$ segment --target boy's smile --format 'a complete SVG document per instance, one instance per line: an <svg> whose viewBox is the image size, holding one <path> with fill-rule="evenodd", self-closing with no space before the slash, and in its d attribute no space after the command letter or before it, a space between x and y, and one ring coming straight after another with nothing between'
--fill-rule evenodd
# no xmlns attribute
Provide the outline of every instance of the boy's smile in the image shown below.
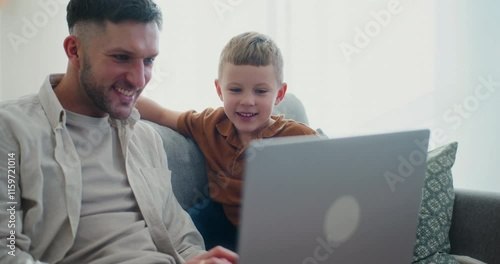
<svg viewBox="0 0 500 264"><path fill-rule="evenodd" d="M234 125L240 138L245 145L253 138L257 137L262 130L272 124L271 114L274 106L278 104L283 98L286 92L286 84L279 86L273 65L262 66L240 65L235 65L231 63L225 63L223 67L223 73L221 79L215 81L217 92L220 98L224 103L224 110L227 116Z"/></svg>
<svg viewBox="0 0 500 264"><path fill-rule="evenodd" d="M248 113L242 112L238 112L236 113L242 117L240 118L244 118L249 119L252 117L256 116L258 114L254 113Z"/></svg>

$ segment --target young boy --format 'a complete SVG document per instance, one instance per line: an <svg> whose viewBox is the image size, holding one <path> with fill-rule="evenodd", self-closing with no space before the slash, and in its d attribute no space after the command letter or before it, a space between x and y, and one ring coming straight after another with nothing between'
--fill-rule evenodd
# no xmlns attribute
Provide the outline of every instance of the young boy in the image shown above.
<svg viewBox="0 0 500 264"><path fill-rule="evenodd" d="M234 37L229 41L222 51L220 58L218 76L215 82L216 91L224 106L216 109L209 108L199 113L192 111L182 113L163 108L153 101L146 98L139 98L137 105L142 117L162 125L167 126L195 140L205 157L211 198L215 203L208 205L216 207L221 205L227 218L234 226L238 227L241 198L244 152L250 141L257 138L262 138L317 134L314 130L301 123L285 119L281 116L272 116L273 107L282 101L287 91L287 85L283 81L283 59L280 51L274 42L267 36L254 32L247 32ZM231 248L231 245L222 243L222 245ZM203 235L204 230L197 225ZM211 241L206 241L207 248Z"/></svg>

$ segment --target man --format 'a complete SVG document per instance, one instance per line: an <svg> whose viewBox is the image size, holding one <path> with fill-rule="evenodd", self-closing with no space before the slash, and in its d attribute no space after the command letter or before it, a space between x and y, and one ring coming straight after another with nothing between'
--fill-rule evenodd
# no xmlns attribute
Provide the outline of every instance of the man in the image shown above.
<svg viewBox="0 0 500 264"><path fill-rule="evenodd" d="M202 239L190 219L177 202L172 192L166 158L160 138L152 128L139 121L139 115L134 106L137 98L151 78L153 62L159 51L159 34L162 24L161 12L151 0L70 0L67 9L67 18L70 34L64 41L64 49L68 58L66 74L48 76L38 94L0 104L0 149L4 158L0 165L0 199L8 208L0 211L0 263L236 263L238 257L235 253L220 247L204 252Z"/></svg>

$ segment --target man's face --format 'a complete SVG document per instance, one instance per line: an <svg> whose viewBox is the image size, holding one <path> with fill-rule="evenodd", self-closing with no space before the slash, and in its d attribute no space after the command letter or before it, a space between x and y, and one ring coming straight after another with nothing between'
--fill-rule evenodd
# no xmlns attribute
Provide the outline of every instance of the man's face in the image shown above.
<svg viewBox="0 0 500 264"><path fill-rule="evenodd" d="M218 94L224 105L224 111L237 130L240 138L252 138L258 136L259 133L273 122L270 117L274 106L280 102L286 91L286 85L280 86L279 87L273 65L262 66L240 65L235 65L231 63L224 63L223 68L222 75L220 80L216 81L216 86Z"/></svg>
<svg viewBox="0 0 500 264"><path fill-rule="evenodd" d="M151 78L153 62L159 51L159 30L156 23L141 23L128 21L115 24L107 21L103 32L98 32L89 38L83 51L79 80L84 95L80 103L86 105L89 111L89 115L99 117L108 114L112 117L120 119L128 118L138 97Z"/></svg>

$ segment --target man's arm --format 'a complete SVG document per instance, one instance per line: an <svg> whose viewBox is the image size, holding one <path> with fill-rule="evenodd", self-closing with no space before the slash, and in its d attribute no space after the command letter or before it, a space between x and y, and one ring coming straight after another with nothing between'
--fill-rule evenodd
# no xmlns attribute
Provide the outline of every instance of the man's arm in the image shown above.
<svg viewBox="0 0 500 264"><path fill-rule="evenodd" d="M154 101L146 97L140 96L137 101L136 106L140 113L142 118L156 123L165 126L169 127L176 130L177 128L177 122L181 113L181 112L174 111L161 106Z"/></svg>
<svg viewBox="0 0 500 264"><path fill-rule="evenodd" d="M0 201L2 210L0 210L0 263L41 263L34 261L32 256L26 252L29 247L29 238L22 234L23 218L21 203L21 191L20 187L21 173L20 162L21 158L18 145L9 128L0 126ZM0 109L0 123L6 125L10 124L6 120L3 109Z"/></svg>
<svg viewBox="0 0 500 264"><path fill-rule="evenodd" d="M195 264L202 263L206 264L215 263L227 263L232 264L237 263L238 255L233 252L221 247L217 247L206 252L204 249L204 243L200 233L197 230L191 218L178 202L173 192L171 184L171 180L169 175L162 175L159 177L166 177L165 185L162 189L165 196L162 200L163 205L163 221L168 231L168 235L174 249L181 257L182 259L187 261L186 264ZM148 126L147 133L153 133L141 138L146 138L152 140L151 148L147 150L152 151L155 158L149 160L156 160L154 166L163 167L166 171L168 168L168 163L166 154L163 148L162 139L154 129Z"/></svg>

